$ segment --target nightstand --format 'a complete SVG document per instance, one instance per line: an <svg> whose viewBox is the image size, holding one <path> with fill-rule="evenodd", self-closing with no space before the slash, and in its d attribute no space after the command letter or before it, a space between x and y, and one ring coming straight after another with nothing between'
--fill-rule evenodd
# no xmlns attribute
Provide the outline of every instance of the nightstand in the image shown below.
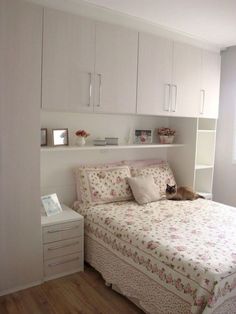
<svg viewBox="0 0 236 314"><path fill-rule="evenodd" d="M74 272L83 271L84 257L84 221L83 216L64 205L62 205L63 211L57 215L49 216L41 216L43 252L43 259L44 281L60 277L74 273Z"/></svg>

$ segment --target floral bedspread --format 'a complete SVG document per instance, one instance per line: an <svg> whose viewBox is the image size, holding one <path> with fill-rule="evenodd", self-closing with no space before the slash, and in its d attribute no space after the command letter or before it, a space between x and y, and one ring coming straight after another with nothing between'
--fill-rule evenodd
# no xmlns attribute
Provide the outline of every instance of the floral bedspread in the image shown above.
<svg viewBox="0 0 236 314"><path fill-rule="evenodd" d="M231 207L203 199L199 199L195 201L186 201L178 202L165 200L141 206L132 201L97 205L87 209L80 208L78 211L85 217L85 232L114 253L184 300L189 303L192 313L211 313L226 300L236 296L236 208Z"/></svg>

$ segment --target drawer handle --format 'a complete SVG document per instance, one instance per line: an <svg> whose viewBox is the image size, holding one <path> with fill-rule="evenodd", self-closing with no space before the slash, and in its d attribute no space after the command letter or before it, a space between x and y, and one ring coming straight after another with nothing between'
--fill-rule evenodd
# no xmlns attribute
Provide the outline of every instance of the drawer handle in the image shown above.
<svg viewBox="0 0 236 314"><path fill-rule="evenodd" d="M65 261L59 262L57 262L49 264L47 265L50 267L58 266L59 265L64 264L78 260L79 260L79 257L71 259Z"/></svg>
<svg viewBox="0 0 236 314"><path fill-rule="evenodd" d="M63 228L65 229L53 230L48 230L47 233L55 233L65 231L71 230L79 228L79 226L72 226L74 227Z"/></svg>
<svg viewBox="0 0 236 314"><path fill-rule="evenodd" d="M79 244L79 241L72 243L59 246L56 247L52 247L48 248L48 251L53 251L59 249L68 247L73 246Z"/></svg>

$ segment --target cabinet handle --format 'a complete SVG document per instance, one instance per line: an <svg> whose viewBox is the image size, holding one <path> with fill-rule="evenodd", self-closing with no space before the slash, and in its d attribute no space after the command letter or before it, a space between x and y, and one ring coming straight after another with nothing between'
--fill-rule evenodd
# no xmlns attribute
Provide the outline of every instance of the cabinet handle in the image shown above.
<svg viewBox="0 0 236 314"><path fill-rule="evenodd" d="M64 264L78 260L79 260L79 257L71 259L65 261L57 262L49 264L47 265L50 267L58 266L59 265Z"/></svg>
<svg viewBox="0 0 236 314"><path fill-rule="evenodd" d="M201 91L201 103L200 114L204 114L205 104L205 91L203 88Z"/></svg>
<svg viewBox="0 0 236 314"><path fill-rule="evenodd" d="M59 246L53 247L48 248L48 251L53 251L59 249L68 247L73 246L79 244L79 241L74 242L72 243Z"/></svg>
<svg viewBox="0 0 236 314"><path fill-rule="evenodd" d="M165 98L163 108L164 111L168 112L170 111L170 107L171 91L171 84L165 84Z"/></svg>
<svg viewBox="0 0 236 314"><path fill-rule="evenodd" d="M49 234L54 233L65 231L71 230L79 228L79 226L72 226L74 227L63 228L65 229L52 230L48 230L47 233L51 233Z"/></svg>
<svg viewBox="0 0 236 314"><path fill-rule="evenodd" d="M177 110L177 85L172 85L172 88L176 89L175 90L175 94L174 92L175 98L174 104L175 104L174 108L173 110L172 103L173 97L170 98L172 98L171 101L171 110L172 112L176 112ZM171 95L172 97L172 92Z"/></svg>
<svg viewBox="0 0 236 314"><path fill-rule="evenodd" d="M92 73L90 72L88 73L89 77L89 102L87 106L90 107L91 103L92 91Z"/></svg>
<svg viewBox="0 0 236 314"><path fill-rule="evenodd" d="M100 107L101 105L101 97L102 83L102 74L97 74L97 75L99 79L99 101L97 105L97 107Z"/></svg>

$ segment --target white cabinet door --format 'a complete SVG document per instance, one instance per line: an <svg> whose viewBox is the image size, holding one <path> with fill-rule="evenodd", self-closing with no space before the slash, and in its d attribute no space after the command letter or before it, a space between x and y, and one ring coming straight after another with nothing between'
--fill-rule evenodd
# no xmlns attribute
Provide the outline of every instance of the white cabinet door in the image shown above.
<svg viewBox="0 0 236 314"><path fill-rule="evenodd" d="M32 284L42 279L42 262L40 212L41 208L40 199L40 144L39 140L40 124L41 74L42 21L43 11L41 7L22 0L0 0L0 105L0 265L0 295Z"/></svg>
<svg viewBox="0 0 236 314"><path fill-rule="evenodd" d="M220 85L220 71L221 59L220 54L208 51L202 51L202 77L201 98L200 113L200 117L214 118L218 118L219 95Z"/></svg>
<svg viewBox="0 0 236 314"><path fill-rule="evenodd" d="M93 93L92 88L93 86L95 54L95 23L91 20L66 13L50 9L45 9L44 16L43 57L42 97L42 108L47 110L77 111L88 112L93 111Z"/></svg>
<svg viewBox="0 0 236 314"><path fill-rule="evenodd" d="M173 41L164 38L160 38L156 36L142 33L139 33L139 48L138 71L137 103L137 113L155 115L169 115L170 96L170 92L172 76L173 43Z"/></svg>
<svg viewBox="0 0 236 314"><path fill-rule="evenodd" d="M114 25L98 22L96 25L96 54L95 77L95 91L94 110L97 112L120 113L136 113L136 91L137 69L137 60L138 32Z"/></svg>
<svg viewBox="0 0 236 314"><path fill-rule="evenodd" d="M173 67L173 77L172 94L171 115L191 117L197 117L198 115L200 103L201 73L202 61L202 54L201 49L185 44L174 42Z"/></svg>

